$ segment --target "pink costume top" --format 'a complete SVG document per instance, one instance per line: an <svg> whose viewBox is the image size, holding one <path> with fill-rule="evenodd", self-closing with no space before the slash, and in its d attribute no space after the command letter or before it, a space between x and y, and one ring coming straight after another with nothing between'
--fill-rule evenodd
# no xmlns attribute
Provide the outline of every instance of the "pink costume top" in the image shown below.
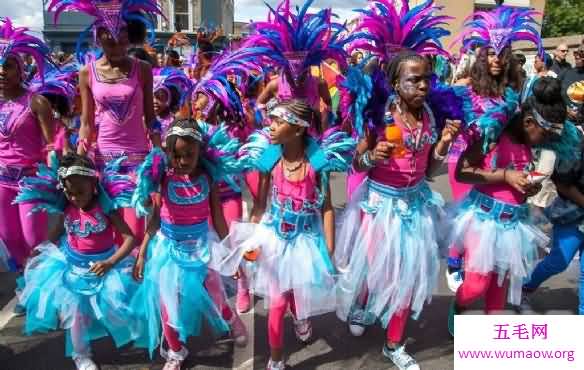
<svg viewBox="0 0 584 370"><path fill-rule="evenodd" d="M175 118L173 114L172 113L165 117L157 117L159 121L161 124L161 136L164 141L166 134L168 131Z"/></svg>
<svg viewBox="0 0 584 370"><path fill-rule="evenodd" d="M294 98L305 99L310 106L316 111L320 111L320 106L319 79L311 75L308 76L302 87L293 90L286 78L282 74L278 78L278 92L277 97L278 101L287 100Z"/></svg>
<svg viewBox="0 0 584 370"><path fill-rule="evenodd" d="M275 197L279 203L283 204L287 201L291 201L292 207L295 211L301 210L304 204L316 204L318 199L317 194L318 180L317 175L313 168L308 161L306 165L306 174L303 180L297 181L288 180L285 176L282 161L280 161L274 168L272 172L273 184L273 197ZM319 204L317 208L321 208Z"/></svg>
<svg viewBox="0 0 584 370"><path fill-rule="evenodd" d="M143 90L140 79L139 62L132 58L132 64L131 69L127 77L113 82L104 81L97 72L95 62L91 63L90 78L90 86L95 103L95 121L98 128L97 141L97 149L102 154L146 154L149 150L149 142L144 121ZM107 162L111 158L105 158Z"/></svg>
<svg viewBox="0 0 584 370"><path fill-rule="evenodd" d="M199 176L197 179L193 180L187 175L177 175L170 172L163 180L162 185L160 217L162 222L173 225L190 225L202 223L208 219L210 213L209 194L210 190L209 179L204 175Z"/></svg>
<svg viewBox="0 0 584 370"><path fill-rule="evenodd" d="M448 154L447 163L457 163L459 158L469 145L477 140L479 136L478 132L471 130L464 130L454 141L452 144ZM468 87L467 90L470 97L469 98L472 103L472 111L470 115L476 119L485 113L487 110L504 103L503 97L494 98L490 97L482 97L475 93L471 87ZM468 115L465 111L465 116Z"/></svg>
<svg viewBox="0 0 584 370"><path fill-rule="evenodd" d="M503 133L500 138L495 148L486 155L483 161L483 168L504 168L519 171L530 171L532 164L532 153L529 146L522 144L513 143L508 134ZM525 196L506 183L504 184L494 184L476 185L475 189L484 194L503 202L516 205L525 203Z"/></svg>
<svg viewBox="0 0 584 370"><path fill-rule="evenodd" d="M33 167L38 163L43 161L42 155L45 144L40 125L37 119L30 109L30 103L32 94L28 93L13 101L8 101L0 102L0 184L12 185L16 185L17 181L24 175L34 175Z"/></svg>
<svg viewBox="0 0 584 370"><path fill-rule="evenodd" d="M109 219L102 210L101 206L97 205L91 210L86 212L70 205L65 209L65 229L67 233L67 239L70 246L73 250L83 254L96 254L101 253L110 249L114 246L114 231L111 223Z"/></svg>
<svg viewBox="0 0 584 370"><path fill-rule="evenodd" d="M54 121L56 129L54 141L54 145L55 149L57 152L61 152L65 148L65 144L67 139L67 131L64 125L61 120L56 120Z"/></svg>
<svg viewBox="0 0 584 370"><path fill-rule="evenodd" d="M385 121L389 123L393 121L402 131L403 141L406 147L406 152L403 158L392 157L375 165L369 172L370 179L376 182L396 188L402 188L411 187L419 183L424 179L429 161L429 156L431 148L438 138L433 117L428 110L424 110L422 128L418 135L408 132L407 128L402 124L398 118L394 118L389 111L386 112ZM378 126L377 131L378 140L385 140L385 126Z"/></svg>

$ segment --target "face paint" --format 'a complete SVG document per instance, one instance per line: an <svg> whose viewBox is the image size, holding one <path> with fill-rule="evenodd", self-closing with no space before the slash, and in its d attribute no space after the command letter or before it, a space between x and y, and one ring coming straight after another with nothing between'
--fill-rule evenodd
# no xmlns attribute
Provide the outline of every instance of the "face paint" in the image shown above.
<svg viewBox="0 0 584 370"><path fill-rule="evenodd" d="M409 105L416 107L421 107L426 99L429 89L431 74L428 70L428 65L424 62L414 60L403 63L400 68L398 84L398 92L400 97Z"/></svg>

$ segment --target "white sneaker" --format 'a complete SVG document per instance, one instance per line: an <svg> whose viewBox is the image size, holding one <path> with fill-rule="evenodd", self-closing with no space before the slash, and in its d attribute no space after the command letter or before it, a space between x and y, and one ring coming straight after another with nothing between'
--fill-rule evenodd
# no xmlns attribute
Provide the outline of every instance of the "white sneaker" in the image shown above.
<svg viewBox="0 0 584 370"><path fill-rule="evenodd" d="M181 370L182 364L188 355L188 350L183 346L180 351L176 352L169 350L164 355L166 362L162 370Z"/></svg>
<svg viewBox="0 0 584 370"><path fill-rule="evenodd" d="M91 357L87 356L77 356L73 358L73 360L76 366L77 370L98 370L98 368L96 364L92 361Z"/></svg>
<svg viewBox="0 0 584 370"><path fill-rule="evenodd" d="M452 292L456 293L459 287L462 285L463 281L463 274L462 270L458 270L450 274L447 268L445 274L446 274L447 284L449 288Z"/></svg>
<svg viewBox="0 0 584 370"><path fill-rule="evenodd" d="M284 361L274 361L270 358L268 363L266 367L266 370L285 370L286 366Z"/></svg>
<svg viewBox="0 0 584 370"><path fill-rule="evenodd" d="M530 294L528 293L522 292L521 302L519 306L519 313L532 312L533 310L530 299Z"/></svg>
<svg viewBox="0 0 584 370"><path fill-rule="evenodd" d="M403 370L421 370L415 359L405 352L405 347L401 346L395 349L396 350L392 350L386 345L384 345L382 352L384 356L392 361L398 369Z"/></svg>
<svg viewBox="0 0 584 370"><path fill-rule="evenodd" d="M348 319L349 325L349 330L352 335L356 337L359 337L363 335L366 329L365 319L365 312L361 309L355 309L351 311Z"/></svg>
<svg viewBox="0 0 584 370"><path fill-rule="evenodd" d="M312 326L309 320L307 319L303 319L305 320L295 320L294 323L294 327L296 336L299 341L303 343L307 343L310 339L312 335Z"/></svg>

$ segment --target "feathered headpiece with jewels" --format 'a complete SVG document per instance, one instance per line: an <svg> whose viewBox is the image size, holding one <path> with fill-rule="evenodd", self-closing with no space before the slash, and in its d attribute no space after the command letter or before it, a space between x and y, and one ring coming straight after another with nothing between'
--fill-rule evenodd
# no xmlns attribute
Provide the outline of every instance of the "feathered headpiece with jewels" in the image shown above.
<svg viewBox="0 0 584 370"><path fill-rule="evenodd" d="M15 58L19 66L21 74L24 74L24 68L22 59L20 54L28 54L35 60L38 70L39 75L43 78L46 67L46 63L54 64L50 57L50 49L43 41L36 37L29 34L29 29L25 27L14 27L10 18L2 17L0 20L0 66L4 63L7 57L11 56Z"/></svg>
<svg viewBox="0 0 584 370"><path fill-rule="evenodd" d="M76 95L76 82L78 74L78 65L71 64L60 68L61 69L52 68L45 72L45 73L42 77L40 76L31 81L30 87L34 93L43 95L46 94L61 96L66 99L70 108L72 107L74 99Z"/></svg>
<svg viewBox="0 0 584 370"><path fill-rule="evenodd" d="M366 50L387 61L403 50L410 50L422 55L449 55L442 45L441 38L451 33L442 27L453 17L435 15L443 7L435 6L433 0L428 0L410 10L408 0L401 0L399 10L395 4L398 0L370 0L368 9L361 9L355 10L362 14L357 27L354 32L355 41L350 44L350 51L357 49Z"/></svg>
<svg viewBox="0 0 584 370"><path fill-rule="evenodd" d="M344 48L349 39L341 37L345 27L337 23L332 22L333 14L331 9L324 9L314 14L309 14L308 11L314 0L307 0L301 8L297 6L295 14L291 11L290 0L284 0L274 9L268 5L269 11L268 21L262 22L255 22L251 26L255 33L247 39L242 47L259 46L265 47L269 50L266 55L274 64L289 72L293 78L297 79L312 66L318 66L325 60L330 58L336 60L344 68L347 64L347 55Z"/></svg>
<svg viewBox="0 0 584 370"><path fill-rule="evenodd" d="M157 15L165 16L157 0L51 0L47 10L54 12L54 22L56 23L61 13L65 11L78 11L94 17L95 21L83 32L82 32L78 41L78 50L82 41L92 29L95 32L99 27L103 27L107 29L113 37L118 40L121 29L130 21L138 21L143 23L149 31L152 39L154 27L153 17Z"/></svg>
<svg viewBox="0 0 584 370"><path fill-rule="evenodd" d="M176 68L167 67L163 68L157 68L153 70L153 78L154 82L153 91L165 90L167 93L170 100L171 94L168 88L175 88L180 95L179 102L178 102L181 107L193 91L193 83L184 72Z"/></svg>
<svg viewBox="0 0 584 370"><path fill-rule="evenodd" d="M462 40L463 45L461 51L466 52L477 47L492 47L498 55L507 47L516 41L530 41L536 45L540 56L543 55L543 47L540 35L537 29L539 25L534 17L542 14L534 10L525 8L516 8L504 6L500 6L492 11L478 11L474 13L465 20L464 26L459 36L454 40L453 44Z"/></svg>

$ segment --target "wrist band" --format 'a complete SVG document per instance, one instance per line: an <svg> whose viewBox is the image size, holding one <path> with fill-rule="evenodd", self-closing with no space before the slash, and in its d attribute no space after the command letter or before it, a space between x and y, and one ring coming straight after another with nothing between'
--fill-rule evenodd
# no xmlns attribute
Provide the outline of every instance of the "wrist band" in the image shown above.
<svg viewBox="0 0 584 370"><path fill-rule="evenodd" d="M368 151L361 155L360 159L361 165L365 168L372 168L375 166L371 158L371 153L372 152Z"/></svg>
<svg viewBox="0 0 584 370"><path fill-rule="evenodd" d="M446 158L447 154L443 155L441 155L437 152L437 148L435 147L433 151L433 155L432 155L434 159L438 161L442 161Z"/></svg>

